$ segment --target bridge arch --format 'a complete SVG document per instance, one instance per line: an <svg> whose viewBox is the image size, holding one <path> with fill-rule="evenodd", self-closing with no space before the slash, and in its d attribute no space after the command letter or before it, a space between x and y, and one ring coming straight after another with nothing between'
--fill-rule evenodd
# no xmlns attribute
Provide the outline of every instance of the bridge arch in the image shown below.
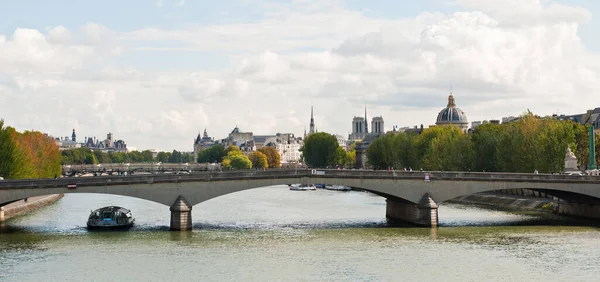
<svg viewBox="0 0 600 282"><path fill-rule="evenodd" d="M571 183L549 182L529 182L525 181L519 182L511 182L503 181L493 182L471 181L448 181L440 180L429 187L428 191L433 199L439 204L443 203L447 201L469 195L485 192L491 192L504 190L521 189L526 189L534 191L543 192L561 199L576 201L583 201L587 203L600 203L600 185L593 183Z"/></svg>

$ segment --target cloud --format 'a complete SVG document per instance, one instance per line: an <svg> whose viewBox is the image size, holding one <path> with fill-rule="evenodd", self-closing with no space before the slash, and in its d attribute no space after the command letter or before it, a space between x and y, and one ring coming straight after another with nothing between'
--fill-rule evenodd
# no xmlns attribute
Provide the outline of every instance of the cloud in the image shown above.
<svg viewBox="0 0 600 282"><path fill-rule="evenodd" d="M222 139L236 126L256 134L273 134L277 132L292 132L300 135L308 125L311 104L315 106L315 119L318 130L347 135L353 115L363 115L365 102L370 116L383 115L388 129L393 125L406 126L434 124L438 111L445 106L452 85L458 106L464 110L470 120L493 119L519 114L528 109L540 114L550 114L558 109L564 113L582 113L590 107L580 101L594 101L600 88L600 58L587 50L577 34L578 27L589 19L590 13L583 9L531 1L476 1L458 0L458 11L449 14L423 13L415 17L395 20L371 18L345 7L339 2L317 1L301 1L262 7L265 19L235 24L187 25L180 28L145 28L128 31L113 31L98 23L90 23L75 32L59 25L44 33L34 29L18 29L10 36L0 34L0 96L10 97L11 105L0 103L0 112L8 123L22 129L36 129L60 136L68 134L73 126L79 135L103 137L108 132L140 149L152 148L192 150L192 138L206 127L211 136ZM184 60L208 53L226 56L230 63L226 68L204 71L202 59L197 66L178 67L182 48L186 50ZM126 60L133 55L152 61L167 61L170 67L152 68ZM510 16L519 3L522 12Z"/></svg>
<svg viewBox="0 0 600 282"><path fill-rule="evenodd" d="M157 0L156 3L156 7L161 8L162 8L162 7L164 4L163 0Z"/></svg>

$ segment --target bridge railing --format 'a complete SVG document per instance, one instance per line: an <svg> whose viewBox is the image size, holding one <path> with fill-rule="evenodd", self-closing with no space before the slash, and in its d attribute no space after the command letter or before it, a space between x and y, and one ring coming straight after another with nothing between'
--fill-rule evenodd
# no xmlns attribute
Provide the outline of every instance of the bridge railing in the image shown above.
<svg viewBox="0 0 600 282"><path fill-rule="evenodd" d="M292 178L299 181L301 177L324 178L372 178L395 179L423 179L427 173L431 181L442 180L466 181L470 180L479 181L523 181L546 182L589 182L600 183L600 176L585 176L538 174L499 173L463 172L423 172L359 170L316 170L275 169L262 171L258 170L244 170L218 171L198 172L187 174L153 174L118 176L78 177L50 179L34 179L6 180L0 181L0 189L25 188L37 187L41 188L48 187L66 187L69 183L81 186L125 185L134 184L172 182L191 182L265 178Z"/></svg>

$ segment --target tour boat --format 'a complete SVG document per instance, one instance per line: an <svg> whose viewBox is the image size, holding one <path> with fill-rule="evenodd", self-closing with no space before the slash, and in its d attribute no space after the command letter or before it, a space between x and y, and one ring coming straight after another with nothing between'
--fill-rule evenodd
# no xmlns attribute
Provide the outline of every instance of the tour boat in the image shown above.
<svg viewBox="0 0 600 282"><path fill-rule="evenodd" d="M316 189L315 185L311 184L294 184L290 185L290 190L299 191L305 191L312 190L316 190Z"/></svg>
<svg viewBox="0 0 600 282"><path fill-rule="evenodd" d="M348 191L352 190L352 188L347 186L337 185L325 185L324 189L338 191Z"/></svg>
<svg viewBox="0 0 600 282"><path fill-rule="evenodd" d="M128 228L132 227L135 221L130 210L121 207L115 206L108 206L92 211L88 219L87 224L88 229L109 229Z"/></svg>

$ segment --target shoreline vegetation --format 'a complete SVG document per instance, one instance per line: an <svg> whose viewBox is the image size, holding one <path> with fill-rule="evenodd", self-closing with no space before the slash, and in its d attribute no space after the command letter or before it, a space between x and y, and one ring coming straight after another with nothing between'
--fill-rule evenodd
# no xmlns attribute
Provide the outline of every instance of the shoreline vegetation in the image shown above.
<svg viewBox="0 0 600 282"><path fill-rule="evenodd" d="M467 171L531 173L535 171L542 173L561 173L564 168L567 148L570 148L577 158L579 167L587 167L589 150L589 134L588 127L572 121L563 121L549 117L538 117L529 112L514 121L501 124L488 123L480 125L467 134L455 126L434 126L424 129L420 134L410 131L385 135L375 139L367 150L368 163L375 169L385 169L390 168L435 171ZM600 135L595 135L596 160L600 162Z"/></svg>
<svg viewBox="0 0 600 282"><path fill-rule="evenodd" d="M22 133L17 131L12 127L4 125L4 120L0 119L0 176L6 179L45 178L51 178L61 176L61 154L55 141L51 136L37 131L26 131Z"/></svg>

